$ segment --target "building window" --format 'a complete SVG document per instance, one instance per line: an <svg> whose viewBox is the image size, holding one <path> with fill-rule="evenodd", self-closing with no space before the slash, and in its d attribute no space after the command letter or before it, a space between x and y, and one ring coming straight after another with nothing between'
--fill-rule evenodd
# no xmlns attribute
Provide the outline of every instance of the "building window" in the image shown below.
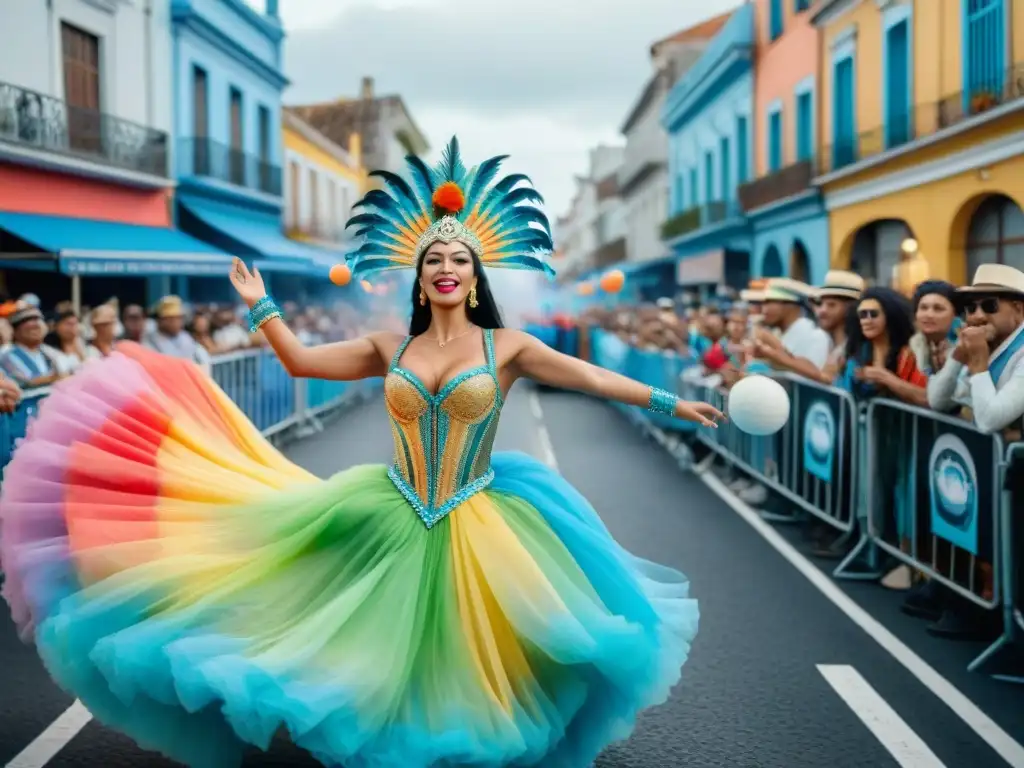
<svg viewBox="0 0 1024 768"><path fill-rule="evenodd" d="M784 27L784 17L783 0L770 0L770 40L774 41L782 36Z"/></svg>
<svg viewBox="0 0 1024 768"><path fill-rule="evenodd" d="M229 101L230 146L229 155L229 180L234 184L245 185L244 131L242 93L237 89L231 87Z"/></svg>
<svg viewBox="0 0 1024 768"><path fill-rule="evenodd" d="M705 204L711 203L714 199L714 159L712 151L707 151L704 156L704 170L705 192Z"/></svg>
<svg viewBox="0 0 1024 768"><path fill-rule="evenodd" d="M964 107L970 113L976 111L974 104L985 102L985 96L993 99L998 103L1002 101L1007 67L1006 23L1007 17L1006 0L962 0L964 27L963 55Z"/></svg>
<svg viewBox="0 0 1024 768"><path fill-rule="evenodd" d="M796 140L797 162L810 160L813 153L813 97L809 90L796 95Z"/></svg>
<svg viewBox="0 0 1024 768"><path fill-rule="evenodd" d="M967 276L970 280L979 265L989 263L1005 264L1019 270L1024 269L1024 211L1010 198L1000 195L993 195L982 202L971 218L966 245Z"/></svg>
<svg viewBox="0 0 1024 768"><path fill-rule="evenodd" d="M781 169L783 164L783 135L782 112L781 105L769 110L768 121L767 149L768 159L768 173L774 173Z"/></svg>
<svg viewBox="0 0 1024 768"><path fill-rule="evenodd" d="M812 0L794 0L794 13L800 13L809 10Z"/></svg>
<svg viewBox="0 0 1024 768"><path fill-rule="evenodd" d="M271 154L270 139L270 113L267 107L261 105L258 109L259 157L261 163L269 163Z"/></svg>
<svg viewBox="0 0 1024 768"><path fill-rule="evenodd" d="M832 170L836 170L855 162L857 153L855 118L854 61L852 56L846 56L833 63L833 147Z"/></svg>
<svg viewBox="0 0 1024 768"><path fill-rule="evenodd" d="M327 237L331 240L336 239L338 213L337 204L337 185L334 179L327 179L327 214L326 230Z"/></svg>
<svg viewBox="0 0 1024 768"><path fill-rule="evenodd" d="M208 80L206 71L197 66L193 66L192 73L193 103L193 134L192 149L193 173L197 175L210 175L210 148L208 140L209 119Z"/></svg>
<svg viewBox="0 0 1024 768"><path fill-rule="evenodd" d="M749 178L749 160L748 149L749 145L748 126L748 121L746 116L741 116L737 118L736 131L737 155L737 183L742 184L747 182Z"/></svg>
<svg viewBox="0 0 1024 768"><path fill-rule="evenodd" d="M698 173L696 168L691 168L689 173L690 199L690 208L694 208L698 207L700 203L698 197Z"/></svg>
<svg viewBox="0 0 1024 768"><path fill-rule="evenodd" d="M310 198L310 231L313 233L319 233L321 225L321 216L319 194L319 181L318 174L310 167L308 176L309 180Z"/></svg>
<svg viewBox="0 0 1024 768"><path fill-rule="evenodd" d="M69 148L93 153L102 151L102 122L100 114L101 95L100 42L99 38L67 23L61 23L63 69Z"/></svg>
<svg viewBox="0 0 1024 768"><path fill-rule="evenodd" d="M675 177L674 194L674 204L673 208L675 213L680 212L685 209L686 205L684 189L684 182L682 173L681 172Z"/></svg>
<svg viewBox="0 0 1024 768"><path fill-rule="evenodd" d="M721 137L720 142L720 161L721 191L722 189L721 199L727 201L733 199L733 189L731 177L731 152L730 139L727 137Z"/></svg>
<svg viewBox="0 0 1024 768"><path fill-rule="evenodd" d="M911 88L911 56L909 34L909 18L904 18L896 23L889 26L885 33L884 43L885 79L884 83L885 105L885 131L886 149L902 145L912 139Z"/></svg>
<svg viewBox="0 0 1024 768"><path fill-rule="evenodd" d="M297 229L301 227L301 170L298 162L293 160L289 164L290 227Z"/></svg>

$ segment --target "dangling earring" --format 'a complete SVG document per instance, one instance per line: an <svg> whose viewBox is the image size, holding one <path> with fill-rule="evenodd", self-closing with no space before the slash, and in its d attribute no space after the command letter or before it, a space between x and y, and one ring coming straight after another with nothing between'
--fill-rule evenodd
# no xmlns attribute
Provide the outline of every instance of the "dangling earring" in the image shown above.
<svg viewBox="0 0 1024 768"><path fill-rule="evenodd" d="M419 295L419 303L422 307L426 305L426 298L425 294L421 288Z"/></svg>
<svg viewBox="0 0 1024 768"><path fill-rule="evenodd" d="M470 288L469 294L469 304L470 308L476 308L478 305L476 286L475 285Z"/></svg>

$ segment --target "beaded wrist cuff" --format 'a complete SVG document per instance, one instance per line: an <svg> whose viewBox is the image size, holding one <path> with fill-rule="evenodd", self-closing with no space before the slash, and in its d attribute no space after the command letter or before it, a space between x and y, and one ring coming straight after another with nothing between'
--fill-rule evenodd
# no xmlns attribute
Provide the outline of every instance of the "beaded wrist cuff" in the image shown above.
<svg viewBox="0 0 1024 768"><path fill-rule="evenodd" d="M268 296L264 296L253 305L248 314L250 333L256 333L261 327L274 318L280 318L284 315L272 298Z"/></svg>
<svg viewBox="0 0 1024 768"><path fill-rule="evenodd" d="M677 399L675 395L667 391L657 388L651 387L649 401L647 410L652 413L674 416Z"/></svg>

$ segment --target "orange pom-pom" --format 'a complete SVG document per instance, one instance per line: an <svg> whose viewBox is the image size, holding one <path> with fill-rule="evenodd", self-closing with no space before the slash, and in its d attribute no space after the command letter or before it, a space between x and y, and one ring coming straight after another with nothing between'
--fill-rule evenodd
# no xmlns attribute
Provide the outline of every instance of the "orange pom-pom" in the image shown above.
<svg viewBox="0 0 1024 768"><path fill-rule="evenodd" d="M612 270L602 275L600 282L600 288L606 293L615 294L621 291L624 285L625 279L624 273L620 270Z"/></svg>
<svg viewBox="0 0 1024 768"><path fill-rule="evenodd" d="M346 286L350 281L352 276L350 268L345 264L337 264L331 267L329 274L329 278L331 282L338 286Z"/></svg>
<svg viewBox="0 0 1024 768"><path fill-rule="evenodd" d="M432 201L434 208L449 214L456 214L460 212L464 209L466 202L465 196L460 187L456 183L448 181L442 184L433 192Z"/></svg>

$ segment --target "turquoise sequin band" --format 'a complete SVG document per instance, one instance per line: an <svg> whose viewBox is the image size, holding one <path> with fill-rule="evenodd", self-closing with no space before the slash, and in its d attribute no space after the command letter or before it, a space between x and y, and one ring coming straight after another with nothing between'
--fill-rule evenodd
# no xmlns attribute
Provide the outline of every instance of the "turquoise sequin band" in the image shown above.
<svg viewBox="0 0 1024 768"><path fill-rule="evenodd" d="M257 333L261 327L274 318L282 318L283 314L280 309L272 298L268 296L264 296L255 303L249 311L248 315L250 333Z"/></svg>
<svg viewBox="0 0 1024 768"><path fill-rule="evenodd" d="M667 391L652 387L651 388L648 406L648 411L652 413L674 416L677 401L677 397L673 394Z"/></svg>

